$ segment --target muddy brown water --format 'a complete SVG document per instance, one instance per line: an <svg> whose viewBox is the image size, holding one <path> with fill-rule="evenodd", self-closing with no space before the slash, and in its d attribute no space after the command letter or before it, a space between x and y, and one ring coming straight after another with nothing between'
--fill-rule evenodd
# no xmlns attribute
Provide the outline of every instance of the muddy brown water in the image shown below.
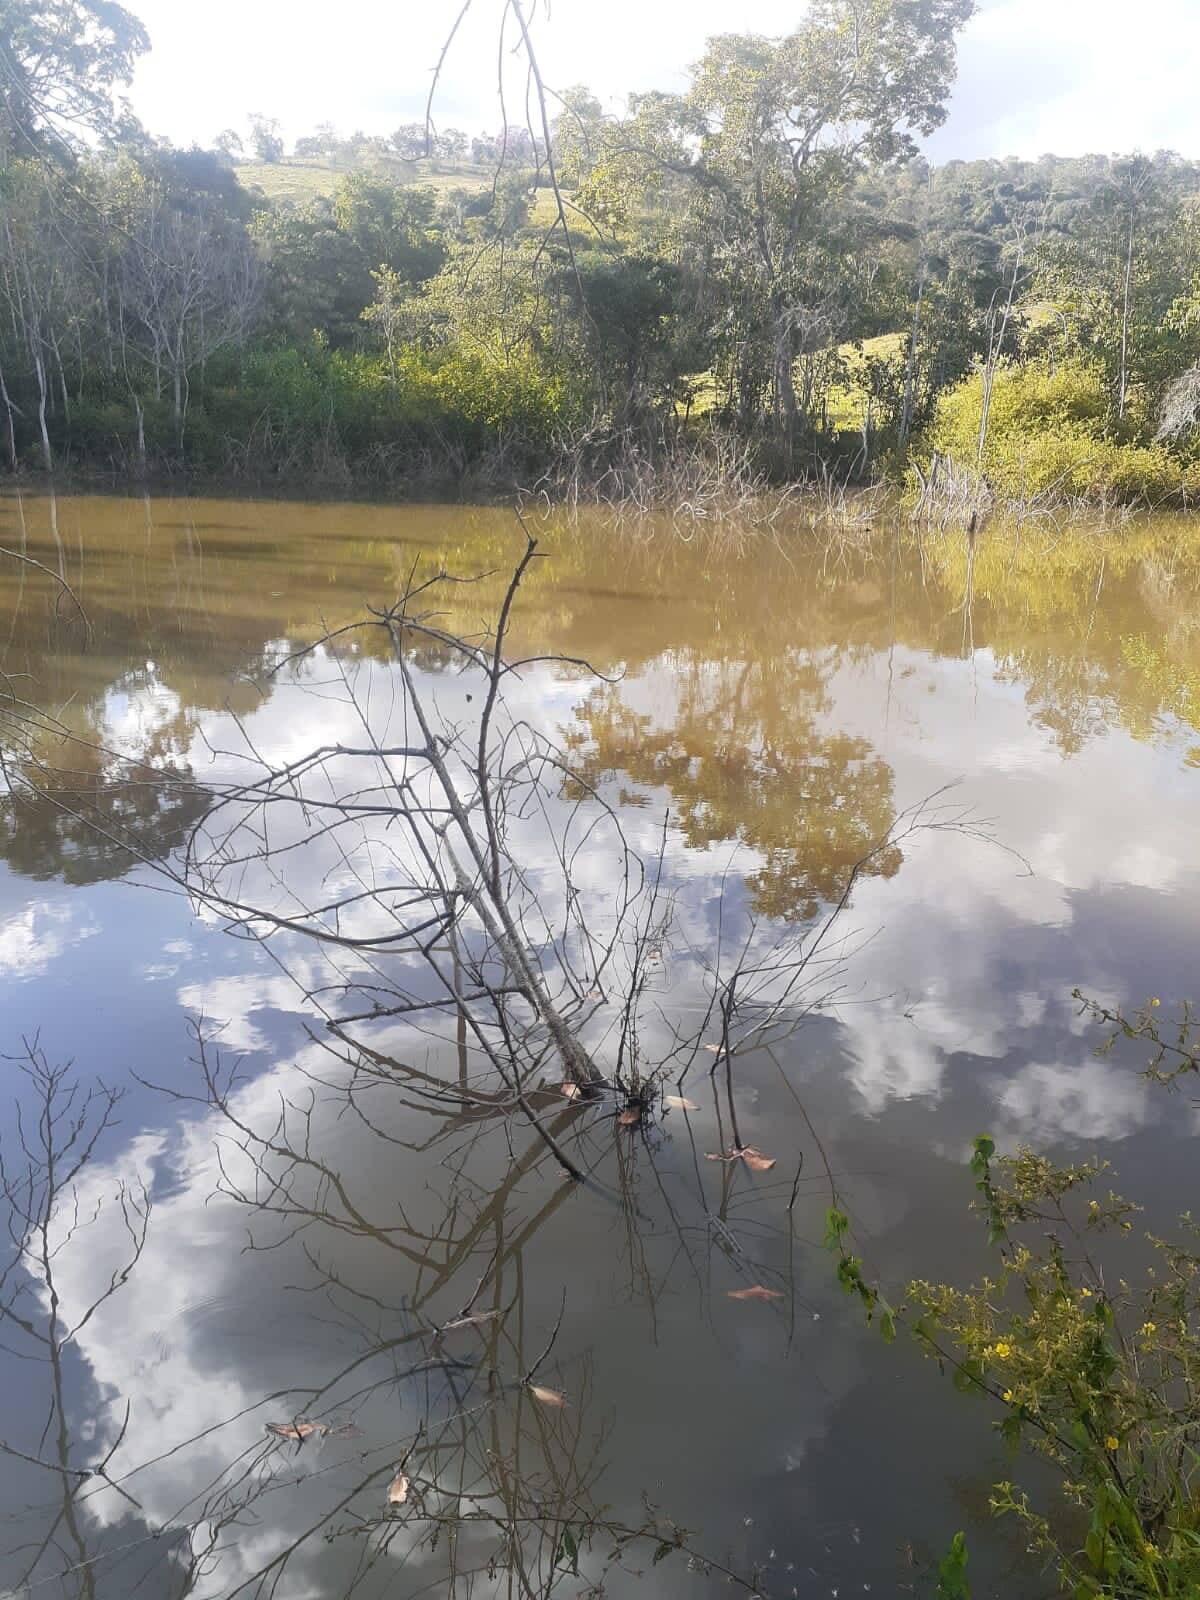
<svg viewBox="0 0 1200 1600"><path fill-rule="evenodd" d="M702 1017L714 950L746 928L791 950L822 925L856 863L922 801L963 825L908 834L870 857L836 926L837 952L790 1031L740 1061L733 1094L742 1137L777 1163L762 1174L703 1160L730 1140L710 1053L683 1084L698 1110L655 1108L636 1129L614 1127L611 1103L564 1112L551 1093L537 1101L596 1179L574 1187L523 1120L435 1101L380 1077L355 1101L322 1027L344 968L301 936L238 938L164 874L239 750L285 761L355 734L344 651L271 672L284 655L393 598L414 569L475 574L445 620L469 631L494 614L522 540L504 510L9 494L0 499L0 544L43 565L0 556L0 627L10 715L47 714L69 738L38 733L38 787L0 815L5 1168L12 1186L37 1142L37 1086L20 1065L28 1045L72 1069L62 1137L100 1084L124 1091L113 1120L59 1198L42 1261L27 1253L4 1280L0 1588L106 1596L524 1594L705 1594L740 1581L780 1596L930 1593L929 1563L964 1528L976 1594L1031 1598L1049 1587L986 1507L991 1483L1021 1473L992 1433L988 1403L960 1396L903 1338L887 1346L837 1290L821 1235L835 1189L871 1271L898 1294L911 1276L971 1278L986 1266L964 1163L975 1133L1072 1157L1099 1152L1156 1220L1194 1204L1192 1101L1145 1084L1136 1054L1100 1058L1072 990L1128 1005L1200 995L1200 524L1150 518L1116 529L991 529L978 543L887 528L840 537L550 521L513 617L513 653L586 658L602 675L543 659L511 686L516 706L614 806L631 849L653 866L661 841L666 910L644 999L648 1050ZM454 1076L457 1057L433 1030L387 1041L407 1070ZM447 714L470 717L459 676L431 657L421 678ZM9 1232L34 1244L45 1190L36 1160ZM584 842L578 872L584 894L608 890L614 861ZM196 1033L208 1039L226 1110L207 1104ZM372 705L398 687L383 654L369 664ZM536 882L539 833L523 814L515 839ZM122 756L178 784L121 784ZM549 1345L534 1381L566 1398L548 1405L520 1383ZM31 773L10 720L7 770ZM403 1468L409 1495L387 1513L387 1486ZM601 1066L611 1040L600 1003L593 1032ZM265 1430L317 1420L301 1442ZM464 1308L481 1322L434 1339ZM773 1299L730 1299L761 1284Z"/></svg>

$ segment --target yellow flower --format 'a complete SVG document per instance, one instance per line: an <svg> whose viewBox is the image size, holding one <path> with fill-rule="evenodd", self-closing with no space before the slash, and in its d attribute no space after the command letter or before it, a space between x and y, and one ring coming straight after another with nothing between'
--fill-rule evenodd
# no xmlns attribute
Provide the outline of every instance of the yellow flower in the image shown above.
<svg viewBox="0 0 1200 1600"><path fill-rule="evenodd" d="M1158 1008L1161 1004L1160 998L1156 997L1152 997L1149 1002L1150 1008Z"/></svg>
<svg viewBox="0 0 1200 1600"><path fill-rule="evenodd" d="M1003 1399L1005 1403L1011 1403L1014 1397L1012 1389L1006 1389L1003 1394Z"/></svg>
<svg viewBox="0 0 1200 1600"><path fill-rule="evenodd" d="M1093 1293L1088 1287L1082 1287L1079 1292L1081 1298L1091 1298Z"/></svg>
<svg viewBox="0 0 1200 1600"><path fill-rule="evenodd" d="M1143 1547L1145 1555L1150 1559L1154 1560L1159 1558L1159 1552L1156 1546L1152 1543L1146 1542Z"/></svg>
<svg viewBox="0 0 1200 1600"><path fill-rule="evenodd" d="M994 1354L1000 1359L1006 1359L1012 1354L1011 1347L1007 1342L1001 1341L994 1346Z"/></svg>
<svg viewBox="0 0 1200 1600"><path fill-rule="evenodd" d="M1119 1442L1117 1438L1110 1434L1104 1441L1106 1450L1113 1452L1119 1448Z"/></svg>
<svg viewBox="0 0 1200 1600"><path fill-rule="evenodd" d="M1156 1324L1152 1321L1147 1320L1141 1327L1140 1331L1143 1335L1148 1336L1153 1335L1156 1331Z"/></svg>

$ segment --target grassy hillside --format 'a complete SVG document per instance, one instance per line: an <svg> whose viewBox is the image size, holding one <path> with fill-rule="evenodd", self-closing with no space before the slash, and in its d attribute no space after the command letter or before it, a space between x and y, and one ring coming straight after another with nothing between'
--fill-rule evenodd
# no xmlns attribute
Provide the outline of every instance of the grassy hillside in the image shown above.
<svg viewBox="0 0 1200 1600"><path fill-rule="evenodd" d="M238 166L236 172L239 182L248 190L258 190L271 202L290 202L300 204L323 195L330 195L348 169L316 159L289 158L276 163L246 163ZM380 174L392 177L398 183L413 184L443 192L459 189L479 191L490 185L493 175L484 169L469 166L433 171L423 165L397 162L394 167Z"/></svg>

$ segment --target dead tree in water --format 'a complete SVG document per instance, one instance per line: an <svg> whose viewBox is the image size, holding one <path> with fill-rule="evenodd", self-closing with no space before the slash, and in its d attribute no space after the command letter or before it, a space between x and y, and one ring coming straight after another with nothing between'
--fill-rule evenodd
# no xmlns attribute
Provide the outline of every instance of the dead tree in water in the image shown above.
<svg viewBox="0 0 1200 1600"><path fill-rule="evenodd" d="M359 1042L350 1031L390 1022L436 1031L438 1020L452 1019L467 1036L459 1041L491 1067L536 1126L526 1090L555 1061L561 1078L587 1095L604 1079L581 1035L641 884L641 867L627 847L615 810L572 775L556 745L508 704L506 694L539 659L508 661L504 647L514 601L537 550L529 536L491 632L467 639L449 630L436 606L462 582L443 571L407 585L398 600L275 664L272 675L314 672L330 661L362 738L323 745L286 765L238 752L256 768L247 782L227 787L191 838L182 873L189 890L241 935L265 941L299 933L317 941L341 967L344 1008L325 1007L330 1028L346 1042ZM604 936L582 912L573 873L579 853L604 839L615 865ZM371 699L371 645L390 662L391 698L384 727ZM545 868L539 883L509 844L513 829L536 830L534 856ZM442 705L441 683L463 700L455 715ZM590 671L582 661L553 657L559 667ZM337 881L335 893L315 895L309 885Z"/></svg>

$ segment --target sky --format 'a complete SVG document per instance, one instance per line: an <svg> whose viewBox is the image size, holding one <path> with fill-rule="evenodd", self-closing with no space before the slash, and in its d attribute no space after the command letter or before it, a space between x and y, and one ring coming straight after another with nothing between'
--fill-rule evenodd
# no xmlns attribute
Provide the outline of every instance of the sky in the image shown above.
<svg viewBox="0 0 1200 1600"><path fill-rule="evenodd" d="M422 115L431 72L461 0L287 0L124 0L148 25L154 49L138 68L131 99L149 129L181 143L208 143L225 127L244 129L248 111L278 116L289 140L328 120L346 132L385 133ZM1200 158L1200 97L1195 94L1196 61L1200 58L1200 0L985 0L961 40L959 78L948 121L926 147L932 159L1169 149ZM785 32L803 15L802 0L552 0L547 17L539 9L536 37L545 77L556 88L584 82L615 112L631 90L684 87L687 67L715 31ZM475 0L448 60L437 104L437 121L474 131L498 125L497 22L503 0Z"/></svg>

